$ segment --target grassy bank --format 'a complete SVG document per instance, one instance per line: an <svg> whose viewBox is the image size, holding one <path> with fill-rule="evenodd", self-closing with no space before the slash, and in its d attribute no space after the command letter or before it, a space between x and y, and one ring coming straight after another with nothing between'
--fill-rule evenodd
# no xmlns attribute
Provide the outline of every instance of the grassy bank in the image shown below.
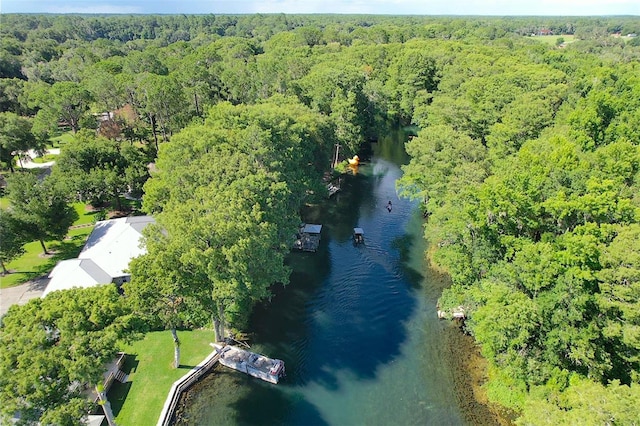
<svg viewBox="0 0 640 426"><path fill-rule="evenodd" d="M172 368L173 354L173 341L169 331L152 332L145 335L144 339L137 341L123 349L128 354L124 369L129 375L127 383L123 384L116 382L109 392L109 399L115 414L117 424L124 426L131 425L155 425L157 421L172 384L203 360L213 350L209 344L214 341L214 334L212 330L178 331L178 336L181 342L181 366L177 369Z"/></svg>

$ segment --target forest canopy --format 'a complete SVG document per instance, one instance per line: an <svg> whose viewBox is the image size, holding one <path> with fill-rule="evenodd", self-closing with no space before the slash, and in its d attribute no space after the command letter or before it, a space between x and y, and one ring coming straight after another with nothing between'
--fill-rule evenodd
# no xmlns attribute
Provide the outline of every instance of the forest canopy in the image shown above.
<svg viewBox="0 0 640 426"><path fill-rule="evenodd" d="M65 128L75 135L45 186L68 192L55 199L74 198L98 203L127 191L144 192L144 210L157 218L158 227L150 227L145 238L149 254L131 263L132 281L124 287L127 308L155 327L200 326L213 319L217 327L243 328L254 304L270 297L270 284L289 280L284 260L298 222L299 206L324 196L322 178L337 144L344 156L352 155L389 125L414 125L418 135L405 145L411 159L398 186L404 195L420 200L431 261L449 273L453 284L440 298L441 310L463 309L467 317L464 329L474 337L489 363L489 398L517 412L519 424L579 422L630 424L637 421L640 401L640 43L638 17L540 17L504 18L351 16L347 15L157 16L2 15L0 41L0 160L12 173L27 150L41 150L49 137ZM13 315L21 315L17 308L2 322L2 341L11 341ZM28 406L33 419L43 414ZM8 257L21 251L13 244Z"/></svg>

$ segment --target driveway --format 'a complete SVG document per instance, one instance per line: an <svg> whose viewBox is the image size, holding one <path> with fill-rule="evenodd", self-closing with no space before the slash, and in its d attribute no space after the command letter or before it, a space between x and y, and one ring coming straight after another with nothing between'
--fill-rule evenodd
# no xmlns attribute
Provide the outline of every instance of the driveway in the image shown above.
<svg viewBox="0 0 640 426"><path fill-rule="evenodd" d="M0 289L0 317L6 313L11 305L17 304L22 305L27 303L30 299L37 298L41 296L49 281L48 276L43 276L18 286L8 288Z"/></svg>
<svg viewBox="0 0 640 426"><path fill-rule="evenodd" d="M36 163L32 161L38 155L32 150L28 150L26 158L18 161L18 165L19 165L23 168L27 169L36 168L51 168L55 163L55 161L51 161L44 163ZM58 155L60 154L60 149L56 148L51 148L46 151L47 154Z"/></svg>

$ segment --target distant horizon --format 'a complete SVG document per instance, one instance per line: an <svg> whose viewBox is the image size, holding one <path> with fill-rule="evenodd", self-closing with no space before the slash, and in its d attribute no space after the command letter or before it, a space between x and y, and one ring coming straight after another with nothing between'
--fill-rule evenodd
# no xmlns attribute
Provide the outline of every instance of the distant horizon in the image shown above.
<svg viewBox="0 0 640 426"><path fill-rule="evenodd" d="M640 15L640 0L540 0L536 1L512 0L489 0L483 1L465 0L267 0L87 0L2 0L0 7L0 14L69 14L106 15L206 15L210 14L225 15L279 14L298 15L322 14L327 15L358 15L488 17L632 17Z"/></svg>
<svg viewBox="0 0 640 426"><path fill-rule="evenodd" d="M480 18L589 18L640 17L640 15L626 14L594 15L490 15L468 14L402 14L380 13L349 13L329 12L323 13L315 12L311 13L299 12L294 13L278 12L249 12L225 13L203 12L196 13L166 12L138 12L134 13L118 12L1 12L0 15L46 15L59 16L63 15L76 16L177 16L181 15L194 16L216 15L221 16L225 16L278 15L303 15L366 16L395 17L427 17Z"/></svg>

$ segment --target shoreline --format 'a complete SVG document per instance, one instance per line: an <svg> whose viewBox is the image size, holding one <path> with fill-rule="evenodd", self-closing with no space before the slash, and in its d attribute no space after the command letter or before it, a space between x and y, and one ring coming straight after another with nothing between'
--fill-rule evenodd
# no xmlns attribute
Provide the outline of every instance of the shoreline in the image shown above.
<svg viewBox="0 0 640 426"><path fill-rule="evenodd" d="M509 426L513 425L516 414L488 401L484 386L487 380L487 362L481 355L479 346L475 342L473 337L465 333L460 323L447 320L439 320L441 324L439 335L441 350L446 361L452 378L455 401L461 413L465 423L471 425L486 425ZM178 402L173 419L173 425L188 425L190 421L187 412L195 397L212 378L220 374L219 366L216 366L183 392ZM447 273L430 262L431 249L425 255L424 267L430 283L430 290L425 291L422 296L435 306L444 288L450 287L451 282Z"/></svg>
<svg viewBox="0 0 640 426"><path fill-rule="evenodd" d="M444 323L440 342L444 352L444 357L447 361L453 378L456 400L465 421L472 425L487 425L512 426L516 414L507 409L489 401L484 386L487 381L487 362L481 354L480 349L472 337L464 332L461 321L441 319ZM450 278L446 271L436 265L432 262L433 248L429 247L425 254L430 280L439 293L432 301L436 305L443 289L448 288L451 284Z"/></svg>
<svg viewBox="0 0 640 426"><path fill-rule="evenodd" d="M503 408L488 401L486 393L483 387L487 380L486 371L486 361L482 356L479 348L471 336L464 333L460 326L453 324L448 324L443 330L443 345L454 381L454 391L456 399L465 420L471 425L487 425L512 426L515 413L510 412Z"/></svg>

